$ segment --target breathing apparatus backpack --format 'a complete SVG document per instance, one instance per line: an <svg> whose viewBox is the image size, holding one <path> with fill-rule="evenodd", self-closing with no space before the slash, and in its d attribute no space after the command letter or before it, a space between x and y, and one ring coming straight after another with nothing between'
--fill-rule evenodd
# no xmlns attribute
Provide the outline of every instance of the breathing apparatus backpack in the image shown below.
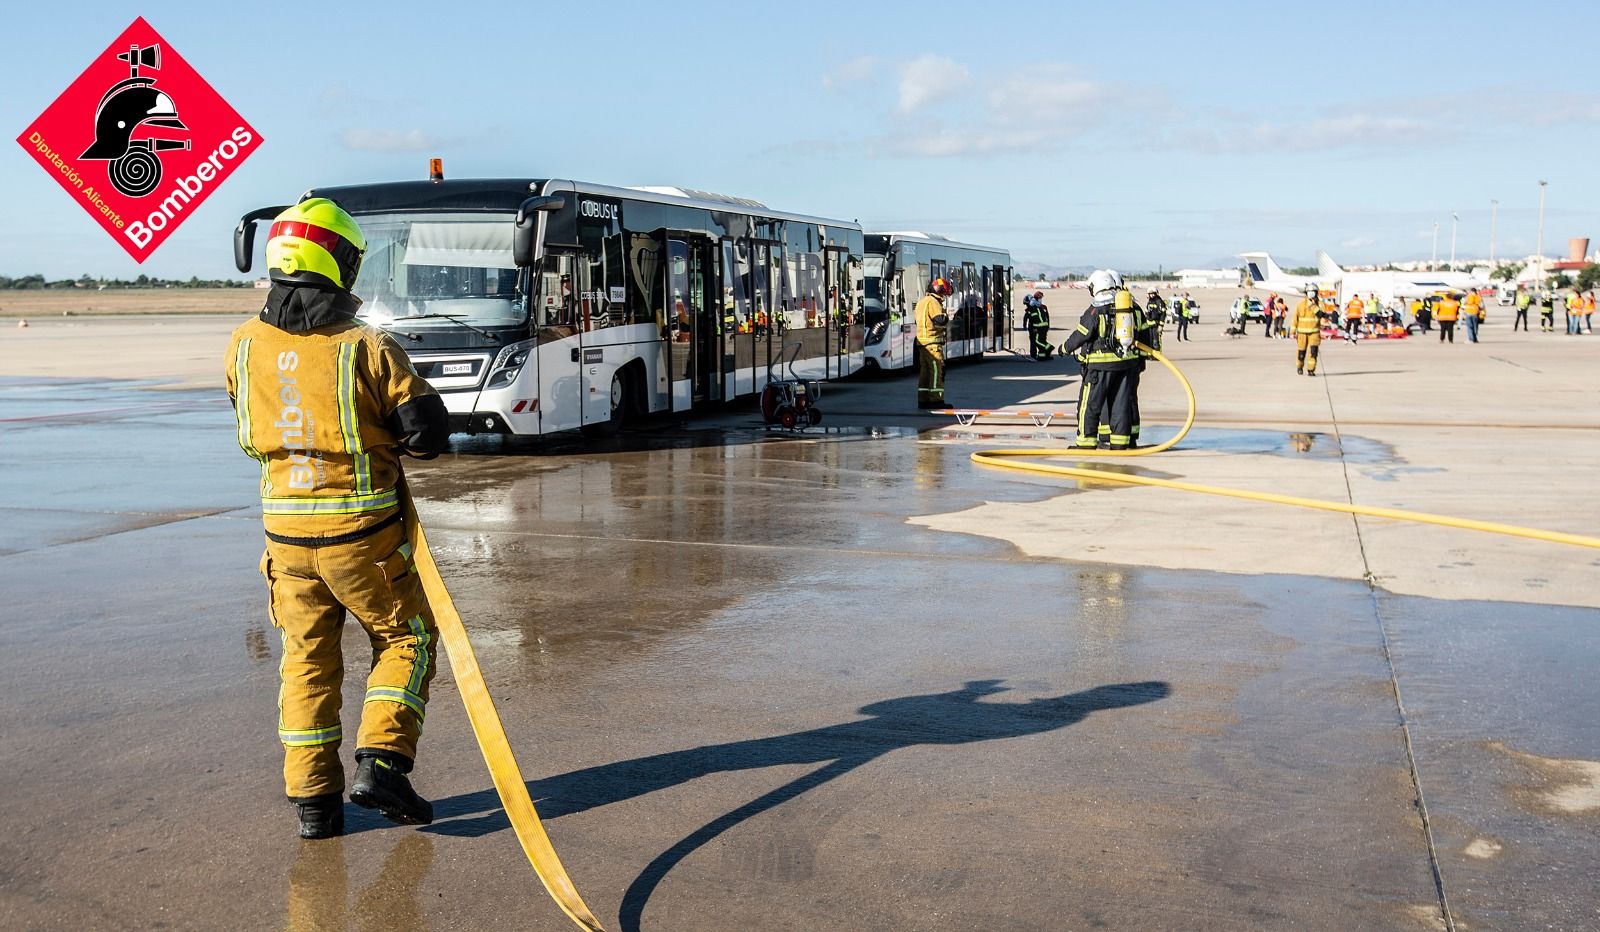
<svg viewBox="0 0 1600 932"><path fill-rule="evenodd" d="M1124 288L1117 291L1111 304L1098 307L1100 318L1094 349L1097 354L1108 354L1123 358L1131 358L1137 354L1134 348L1136 337L1136 323L1131 292Z"/></svg>

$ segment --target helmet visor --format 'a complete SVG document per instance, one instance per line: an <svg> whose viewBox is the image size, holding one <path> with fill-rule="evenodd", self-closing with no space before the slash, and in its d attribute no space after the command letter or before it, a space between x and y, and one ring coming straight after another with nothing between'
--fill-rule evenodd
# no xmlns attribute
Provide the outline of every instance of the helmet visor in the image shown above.
<svg viewBox="0 0 1600 932"><path fill-rule="evenodd" d="M269 239L280 236L291 236L303 239L326 250L334 259L340 271L339 285L347 289L354 284L362 259L362 251L345 237L333 230L302 221L290 220L281 220L274 223L270 230Z"/></svg>

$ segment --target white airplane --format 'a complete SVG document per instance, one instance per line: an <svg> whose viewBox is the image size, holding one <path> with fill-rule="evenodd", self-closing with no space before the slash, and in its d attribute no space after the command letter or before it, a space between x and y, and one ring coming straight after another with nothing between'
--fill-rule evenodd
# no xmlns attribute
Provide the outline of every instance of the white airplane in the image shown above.
<svg viewBox="0 0 1600 932"><path fill-rule="evenodd" d="M1308 286L1321 291L1335 290L1340 276L1329 277L1321 274L1314 276L1291 276L1280 267L1267 252L1250 252L1238 255L1245 261L1245 270L1252 288L1290 294L1304 295Z"/></svg>
<svg viewBox="0 0 1600 932"><path fill-rule="evenodd" d="M1335 277L1339 280L1341 292L1345 294L1365 294L1374 293L1386 301L1390 298L1421 298L1445 290L1465 291L1488 287L1492 284L1487 267L1478 267L1469 272L1437 271L1406 272L1392 271L1346 272L1325 252L1319 251L1317 255L1319 270L1323 275Z"/></svg>
<svg viewBox="0 0 1600 932"><path fill-rule="evenodd" d="M1467 272L1406 272L1390 271L1356 272L1344 270L1326 252L1318 251L1318 275L1307 277L1292 276L1282 270L1266 252L1241 253L1253 288L1303 295L1308 285L1324 293L1333 291L1342 303L1346 295L1376 294L1383 303L1395 298L1425 297L1437 291L1477 289L1491 285L1486 267Z"/></svg>

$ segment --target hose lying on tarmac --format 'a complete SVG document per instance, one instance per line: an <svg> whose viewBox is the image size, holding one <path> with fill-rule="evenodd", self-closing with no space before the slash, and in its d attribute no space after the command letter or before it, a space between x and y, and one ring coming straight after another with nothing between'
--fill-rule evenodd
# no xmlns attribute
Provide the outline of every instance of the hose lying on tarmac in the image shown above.
<svg viewBox="0 0 1600 932"><path fill-rule="evenodd" d="M1187 416L1181 429L1171 438L1158 445L1130 450L1079 450L1059 451L1046 448L1017 448L978 451L972 454L972 461L985 466L1076 478L1147 486L1266 502L1347 514L1401 520L1520 537L1566 545L1600 549L1600 538L1568 533L1420 512L1230 488L1134 475L1086 466L1071 467L1037 462L1010 462L1016 458L1038 459L1046 457L1112 457L1123 458L1156 454L1172 448L1189 432L1195 420L1196 402L1193 388L1178 368L1160 352L1140 343L1141 348L1171 371L1184 389L1187 400Z"/></svg>
<svg viewBox="0 0 1600 932"><path fill-rule="evenodd" d="M544 886L560 908L579 926L592 932L604 932L603 926L591 913L559 860L532 802L478 664L473 648L429 549L409 491L402 478L401 485L408 539L412 546L414 564L431 609L458 688L480 748L502 804L527 857Z"/></svg>

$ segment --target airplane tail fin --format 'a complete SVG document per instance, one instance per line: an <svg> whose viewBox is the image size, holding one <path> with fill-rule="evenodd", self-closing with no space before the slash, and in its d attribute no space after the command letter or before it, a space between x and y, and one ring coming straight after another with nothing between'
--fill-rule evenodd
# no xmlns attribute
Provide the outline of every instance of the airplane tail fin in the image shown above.
<svg viewBox="0 0 1600 932"><path fill-rule="evenodd" d="M1324 251L1318 250L1317 257L1319 272L1322 277L1333 279L1341 278L1345 271Z"/></svg>
<svg viewBox="0 0 1600 932"><path fill-rule="evenodd" d="M1241 253L1238 257L1245 261L1247 273L1252 284L1260 284L1269 280L1277 281L1288 277L1284 271L1280 268L1268 253L1262 252Z"/></svg>

